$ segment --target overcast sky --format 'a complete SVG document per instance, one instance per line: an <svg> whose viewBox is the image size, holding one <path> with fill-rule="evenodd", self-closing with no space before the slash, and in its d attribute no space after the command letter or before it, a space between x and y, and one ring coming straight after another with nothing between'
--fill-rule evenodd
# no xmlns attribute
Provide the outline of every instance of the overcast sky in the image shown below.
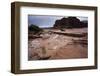
<svg viewBox="0 0 100 76"><path fill-rule="evenodd" d="M56 20L63 18L64 17L58 16L44 16L32 15L28 15L28 25L33 24L34 24L40 27L53 27L54 24ZM82 21L85 20L89 20L88 19L87 17L78 17L80 16L76 17ZM66 18L67 18L67 17L66 16Z"/></svg>

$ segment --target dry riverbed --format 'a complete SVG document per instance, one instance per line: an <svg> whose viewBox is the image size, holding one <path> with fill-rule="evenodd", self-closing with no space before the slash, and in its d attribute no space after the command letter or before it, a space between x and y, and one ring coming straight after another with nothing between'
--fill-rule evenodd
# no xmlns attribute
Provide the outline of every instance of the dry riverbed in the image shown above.
<svg viewBox="0 0 100 76"><path fill-rule="evenodd" d="M29 36L28 45L28 59L31 60L41 60L56 59L68 59L83 58L87 58L88 56L88 49L87 51L88 47L87 32L87 28L81 28L77 29L64 29L64 31L62 31L58 29L44 29L44 30L41 34L37 35L31 34L31 39Z"/></svg>

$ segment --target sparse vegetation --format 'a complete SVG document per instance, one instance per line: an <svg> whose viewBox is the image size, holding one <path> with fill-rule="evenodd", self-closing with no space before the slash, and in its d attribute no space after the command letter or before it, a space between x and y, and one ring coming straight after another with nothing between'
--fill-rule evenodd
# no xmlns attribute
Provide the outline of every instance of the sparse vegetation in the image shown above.
<svg viewBox="0 0 100 76"><path fill-rule="evenodd" d="M32 24L30 25L29 25L28 29L30 30L28 31L34 32L32 33L36 34L42 31L42 29L37 26L33 24Z"/></svg>

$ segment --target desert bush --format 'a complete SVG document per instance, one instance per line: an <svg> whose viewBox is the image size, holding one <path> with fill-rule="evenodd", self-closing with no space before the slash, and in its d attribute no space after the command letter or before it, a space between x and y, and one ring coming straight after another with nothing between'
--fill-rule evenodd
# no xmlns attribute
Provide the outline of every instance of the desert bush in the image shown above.
<svg viewBox="0 0 100 76"><path fill-rule="evenodd" d="M37 26L33 24L32 24L28 27L29 31L31 31L35 33L38 33L43 30Z"/></svg>

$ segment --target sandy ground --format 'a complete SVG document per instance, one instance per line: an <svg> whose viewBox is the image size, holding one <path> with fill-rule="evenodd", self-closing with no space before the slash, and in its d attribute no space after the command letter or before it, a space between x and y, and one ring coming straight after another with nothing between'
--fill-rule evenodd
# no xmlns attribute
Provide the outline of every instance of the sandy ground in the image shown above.
<svg viewBox="0 0 100 76"><path fill-rule="evenodd" d="M31 41L29 38L28 45L28 59L31 60L40 60L55 59L68 59L83 58L87 58L88 56L87 39L87 35L84 37L74 37L62 35L56 34L49 32L51 31L50 29L46 29L45 32L40 35L42 38L31 39ZM65 31L61 31L56 29L57 30L53 29L52 31L65 33L74 33L76 34L87 33L87 28L83 28L81 29L66 29Z"/></svg>

